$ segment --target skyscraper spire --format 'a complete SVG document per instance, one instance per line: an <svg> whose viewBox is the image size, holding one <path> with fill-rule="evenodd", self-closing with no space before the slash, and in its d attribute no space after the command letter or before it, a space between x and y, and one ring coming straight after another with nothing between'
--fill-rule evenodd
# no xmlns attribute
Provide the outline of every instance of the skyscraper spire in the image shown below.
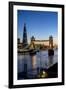
<svg viewBox="0 0 66 90"><path fill-rule="evenodd" d="M27 36L26 25L25 23L24 25L23 36L23 48L24 48L28 45Z"/></svg>

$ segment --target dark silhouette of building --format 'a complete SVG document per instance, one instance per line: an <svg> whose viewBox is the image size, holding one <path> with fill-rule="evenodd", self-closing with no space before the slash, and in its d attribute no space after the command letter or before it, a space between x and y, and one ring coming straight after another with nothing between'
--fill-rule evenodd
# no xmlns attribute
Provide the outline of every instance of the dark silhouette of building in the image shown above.
<svg viewBox="0 0 66 90"><path fill-rule="evenodd" d="M20 44L20 38L16 39L18 40L17 43Z"/></svg>
<svg viewBox="0 0 66 90"><path fill-rule="evenodd" d="M23 35L23 48L24 48L28 45L27 36L26 25L27 24L24 24L24 28Z"/></svg>

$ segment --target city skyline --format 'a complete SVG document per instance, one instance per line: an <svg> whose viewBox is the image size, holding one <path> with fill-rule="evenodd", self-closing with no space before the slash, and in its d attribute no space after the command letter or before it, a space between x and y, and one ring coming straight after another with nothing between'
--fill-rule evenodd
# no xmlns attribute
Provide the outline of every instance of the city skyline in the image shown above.
<svg viewBox="0 0 66 90"><path fill-rule="evenodd" d="M43 40L48 39L50 35L52 35L55 41L54 41L57 45L58 33L58 25L57 27L58 23L58 13L57 12L43 11L36 11L22 10L18 10L17 14L18 26L17 25L18 31L18 36L17 37L21 39L21 42L23 38L23 34L24 24L26 24L26 28L27 32L28 42L30 42L30 38L33 36L38 40Z"/></svg>

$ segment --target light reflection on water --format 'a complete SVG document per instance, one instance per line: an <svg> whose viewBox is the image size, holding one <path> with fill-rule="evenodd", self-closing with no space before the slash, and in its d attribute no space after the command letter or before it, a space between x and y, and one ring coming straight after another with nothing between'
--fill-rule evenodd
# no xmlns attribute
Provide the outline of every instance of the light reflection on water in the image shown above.
<svg viewBox="0 0 66 90"><path fill-rule="evenodd" d="M32 56L28 55L30 54L24 55L18 55L18 72L23 72L24 70L24 65L27 64L27 71L31 70L35 68L35 69L38 68L45 68L43 69L48 68L57 62L58 62L58 51L56 49L54 52L54 56L48 56L48 51L46 50L47 51L42 51L37 53L36 55ZM35 71L34 70L34 72L35 72Z"/></svg>

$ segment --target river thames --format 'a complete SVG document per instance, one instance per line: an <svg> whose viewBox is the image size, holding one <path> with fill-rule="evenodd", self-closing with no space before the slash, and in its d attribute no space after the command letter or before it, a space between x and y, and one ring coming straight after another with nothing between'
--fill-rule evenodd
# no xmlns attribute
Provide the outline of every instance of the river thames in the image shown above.
<svg viewBox="0 0 66 90"><path fill-rule="evenodd" d="M37 53L36 55L30 56L29 54L21 55L23 54L18 54L18 63L17 61L18 65L17 63L18 67L17 66L18 71L17 69L18 73L18 79L24 79L24 76L26 75L22 75L22 72L23 74L25 70L26 70L27 74L28 78L32 77L31 78L33 77L31 76L35 76L37 74L37 68L39 68L39 71L38 72L40 72L40 68L45 69L47 69L51 67L56 63L58 63L58 50L56 50L58 49L54 50L54 56L48 56L48 50L46 50L38 52ZM27 68L25 69L25 66ZM20 74L21 72L21 75L19 75ZM26 73L25 72L25 74L26 74Z"/></svg>

